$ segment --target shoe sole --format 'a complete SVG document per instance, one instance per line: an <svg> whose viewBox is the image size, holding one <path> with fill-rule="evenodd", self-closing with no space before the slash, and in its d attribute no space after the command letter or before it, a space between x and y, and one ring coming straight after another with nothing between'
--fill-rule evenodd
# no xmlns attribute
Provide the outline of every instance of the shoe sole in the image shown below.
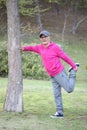
<svg viewBox="0 0 87 130"><path fill-rule="evenodd" d="M58 117L50 116L52 118L57 119L55 118L60 118L60 119L65 117L60 116L62 117Z"/></svg>

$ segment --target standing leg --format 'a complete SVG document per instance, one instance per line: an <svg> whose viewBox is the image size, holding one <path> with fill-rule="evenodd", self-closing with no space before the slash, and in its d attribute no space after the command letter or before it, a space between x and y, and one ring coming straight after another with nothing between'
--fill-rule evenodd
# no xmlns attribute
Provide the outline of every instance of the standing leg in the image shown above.
<svg viewBox="0 0 87 130"><path fill-rule="evenodd" d="M54 97L56 105L56 112L59 113L63 114L63 109L62 98L61 91L61 87L58 82L57 83L54 77L51 78L51 79L53 87Z"/></svg>

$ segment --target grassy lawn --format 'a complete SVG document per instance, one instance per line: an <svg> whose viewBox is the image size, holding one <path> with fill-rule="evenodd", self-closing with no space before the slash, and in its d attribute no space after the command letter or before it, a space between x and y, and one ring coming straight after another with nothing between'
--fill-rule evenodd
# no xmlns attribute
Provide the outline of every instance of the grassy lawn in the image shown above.
<svg viewBox="0 0 87 130"><path fill-rule="evenodd" d="M23 92L24 110L24 112L22 113L16 113L4 112L2 111L3 107L4 100L6 91L7 82L7 78L0 78L0 130L87 130L87 82L85 81L77 81L74 93L68 94L63 90L63 95L64 113L64 118L62 119L51 119L50 116L52 114L55 112L55 106L53 97L52 92L52 87L50 81L29 80L25 79L24 79L23 83L24 88Z"/></svg>

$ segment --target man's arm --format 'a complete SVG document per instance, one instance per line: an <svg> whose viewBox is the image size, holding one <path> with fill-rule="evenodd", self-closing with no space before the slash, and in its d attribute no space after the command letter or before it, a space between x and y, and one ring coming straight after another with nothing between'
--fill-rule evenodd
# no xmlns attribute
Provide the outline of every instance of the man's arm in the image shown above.
<svg viewBox="0 0 87 130"><path fill-rule="evenodd" d="M63 60L71 66L72 66L73 70L76 71L77 71L78 68L72 59L60 48L62 47L58 47L56 50L59 58L63 59Z"/></svg>
<svg viewBox="0 0 87 130"><path fill-rule="evenodd" d="M30 51L38 53L40 53L39 45L35 45L37 46L21 46L20 50L23 51Z"/></svg>

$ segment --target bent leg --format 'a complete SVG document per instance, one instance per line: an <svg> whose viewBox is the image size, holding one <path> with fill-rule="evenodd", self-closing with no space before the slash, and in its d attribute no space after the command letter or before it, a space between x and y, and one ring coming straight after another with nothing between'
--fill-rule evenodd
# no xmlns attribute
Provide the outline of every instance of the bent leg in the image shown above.
<svg viewBox="0 0 87 130"><path fill-rule="evenodd" d="M76 80L76 72L73 70L71 70L69 76L67 74L65 70L65 68L62 72L54 77L58 84L59 82L60 86L61 86L69 93L73 91L75 86Z"/></svg>
<svg viewBox="0 0 87 130"><path fill-rule="evenodd" d="M53 87L54 96L56 107L56 112L63 114L63 109L62 98L61 91L61 87L58 82L57 83L54 77L51 78L51 79Z"/></svg>

